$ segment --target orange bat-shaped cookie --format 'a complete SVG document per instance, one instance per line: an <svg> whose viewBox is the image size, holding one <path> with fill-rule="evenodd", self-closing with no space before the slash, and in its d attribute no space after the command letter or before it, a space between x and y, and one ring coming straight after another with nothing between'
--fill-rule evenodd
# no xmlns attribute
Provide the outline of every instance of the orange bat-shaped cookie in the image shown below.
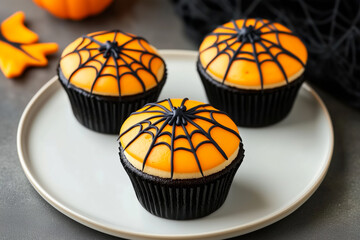
<svg viewBox="0 0 360 240"><path fill-rule="evenodd" d="M24 20L25 16L23 12L17 12L2 22L0 28L0 68L6 77L10 78L19 77L28 66L46 66L48 62L45 55L56 52L59 46L55 43L36 43L38 40L38 35L24 26Z"/></svg>

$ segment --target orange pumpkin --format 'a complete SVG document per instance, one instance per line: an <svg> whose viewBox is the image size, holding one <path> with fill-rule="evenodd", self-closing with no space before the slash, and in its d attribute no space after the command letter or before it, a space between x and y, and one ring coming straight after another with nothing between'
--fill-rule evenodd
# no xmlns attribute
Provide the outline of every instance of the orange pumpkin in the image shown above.
<svg viewBox="0 0 360 240"><path fill-rule="evenodd" d="M45 9L55 16L60 18L76 20L80 20L90 16L92 16L100 13L108 7L114 0L33 0L37 5Z"/></svg>

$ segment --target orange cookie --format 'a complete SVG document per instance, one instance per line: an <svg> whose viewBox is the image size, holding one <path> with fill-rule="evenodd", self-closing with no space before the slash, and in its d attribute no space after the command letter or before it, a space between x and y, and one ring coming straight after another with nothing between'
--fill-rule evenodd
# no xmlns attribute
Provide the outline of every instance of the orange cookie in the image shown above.
<svg viewBox="0 0 360 240"><path fill-rule="evenodd" d="M205 37L199 49L199 57L197 65L200 76L203 82L210 102L216 107L228 112L239 126L265 126L278 122L288 114L293 104L299 88L304 80L303 76L308 56L306 48L301 40L282 24L263 19L241 19L231 21L217 28L211 33Z"/></svg>
<svg viewBox="0 0 360 240"><path fill-rule="evenodd" d="M208 104L186 99L170 99L148 104L132 114L123 124L120 131L120 155L121 161L132 182L140 203L149 211L154 214L162 217L174 219L185 219L196 218L207 215L216 210L225 200L235 173L240 165L244 156L243 146L236 125L226 113L218 110ZM197 204L201 204L205 198L214 200L206 203L203 209L193 207ZM181 195L173 195L172 191L180 191ZM206 191L211 191L210 195L205 195Z"/></svg>
<svg viewBox="0 0 360 240"><path fill-rule="evenodd" d="M63 52L60 61L58 71L59 80L68 94L74 114L81 124L93 130L104 133L118 134L122 123L131 112L135 111L141 107L146 103L156 101L165 83L166 77L166 68L164 60L161 58L156 49L147 42L144 38L117 30L111 31L103 31L85 35L77 39L66 47Z"/></svg>
<svg viewBox="0 0 360 240"><path fill-rule="evenodd" d="M36 43L38 40L38 35L28 29L24 25L24 20L25 16L23 12L17 12L2 22L0 28L0 68L6 77L10 78L19 77L28 66L46 66L48 62L45 56L53 53L58 50L58 45L55 43Z"/></svg>

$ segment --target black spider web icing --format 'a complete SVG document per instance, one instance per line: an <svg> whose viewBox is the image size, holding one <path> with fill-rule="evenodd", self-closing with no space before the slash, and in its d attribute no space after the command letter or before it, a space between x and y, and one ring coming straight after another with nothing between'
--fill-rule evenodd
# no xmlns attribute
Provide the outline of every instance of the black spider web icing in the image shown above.
<svg viewBox="0 0 360 240"><path fill-rule="evenodd" d="M216 36L215 42L211 45L200 51L200 54L212 48L216 48L217 54L204 66L205 70L220 56L225 55L229 58L229 63L221 83L224 83L233 63L240 60L246 61L255 62L259 73L261 88L263 89L264 85L263 78L263 74L261 69L261 65L266 62L271 61L275 63L281 72L287 84L289 83L288 78L282 65L278 60L278 55L285 54L299 62L305 68L305 63L301 61L298 57L288 50L283 47L279 38L280 33L297 37L293 33L279 30L277 28L272 21L265 23L263 19L255 19L254 25L248 25L247 23L248 19L244 19L242 26L239 27L236 21L232 20L233 27L223 26L219 26L216 30L231 30L235 32L212 32L206 36ZM271 41L263 37L265 34L276 34L276 42ZM242 50L246 44L251 44L253 51L250 52ZM259 55L266 54L271 57L263 60L259 60ZM280 51L274 55L271 51L272 48L276 48ZM256 44L260 45L263 50L261 51L257 51ZM232 46L238 43L241 43L237 49L233 49ZM226 47L220 51L219 46L225 44ZM225 36L226 38L220 41L220 36ZM262 25L260 27L256 28L259 21ZM244 55L248 55L251 57L244 57Z"/></svg>
<svg viewBox="0 0 360 240"><path fill-rule="evenodd" d="M169 148L171 152L171 156L170 160L171 164L171 178L173 178L174 170L174 152L181 150L187 151L192 153L195 159L201 175L204 176L200 162L196 152L203 144L212 144L223 157L228 161L228 157L211 135L212 130L217 127L221 128L233 134L242 141L239 135L236 131L221 124L215 120L213 114L222 114L228 116L225 112L214 109L205 109L212 106L209 104L201 104L189 109L186 108L185 104L188 98L184 98L178 107L173 106L173 104L170 99L163 100L159 102L146 104L144 110L132 113L131 115L135 115L147 113L153 113L154 115L145 119L130 127L120 134L119 139L134 128L139 127L139 131L133 139L123 146L124 150L128 147L142 134L148 134L152 136L152 141L148 150L143 160L142 169L143 172L147 160L153 148L160 145L163 145ZM207 131L194 121L196 118L207 122L213 124ZM207 140L201 142L196 145L193 144L192 137L195 134L200 134L206 138ZM175 141L179 139L184 139L188 141L190 148L182 147L175 147ZM157 141L160 137L166 135L171 138L171 144L163 141ZM189 132L186 127L188 124L193 125L196 130ZM177 127L181 127L185 134L176 134ZM172 132L164 130L167 125L172 126L171 131ZM201 113L209 113L210 118L199 115ZM160 105L167 101L170 108ZM150 130L154 128L155 134Z"/></svg>
<svg viewBox="0 0 360 240"><path fill-rule="evenodd" d="M119 96L121 96L121 87L120 82L122 77L129 75L133 76L141 85L143 92L147 90L144 82L137 72L144 70L151 75L157 84L162 79L157 79L156 73L152 72L151 66L152 62L156 59L160 60L165 65L164 60L157 54L149 52L144 46L142 42L148 43L147 40L141 37L135 36L119 30L115 30L111 31L101 32L100 33L82 36L82 40L73 51L62 57L62 60L71 54L77 54L80 60L80 63L74 72L69 76L68 83L69 85L75 73L84 68L93 68L96 72L96 76L92 84L90 93L92 93L98 78L106 76L114 77L117 81ZM96 40L96 36L104 35L113 33L114 35L112 41L101 42ZM131 38L129 40L119 45L116 40L119 33ZM116 75L105 73L103 71L105 67L112 67L116 69ZM127 47L127 45L135 41L140 45L142 49L135 49ZM140 53L140 61L127 53L128 51ZM90 57L83 62L80 54L83 51L87 52ZM93 65L91 65L92 62L96 62L100 64L100 69ZM147 63L144 63L145 56L151 56ZM88 47L93 43L97 44L99 47ZM113 59L114 64L108 64L109 59ZM102 61L97 58L101 56L106 60ZM121 71L120 68L125 68L130 71ZM91 40L83 46L86 39ZM132 62L130 63L126 62L129 58ZM135 70L135 66L137 66Z"/></svg>

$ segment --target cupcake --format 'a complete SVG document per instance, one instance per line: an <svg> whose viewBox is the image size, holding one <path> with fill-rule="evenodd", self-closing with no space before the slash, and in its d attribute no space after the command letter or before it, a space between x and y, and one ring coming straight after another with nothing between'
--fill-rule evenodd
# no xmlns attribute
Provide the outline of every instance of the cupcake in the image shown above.
<svg viewBox="0 0 360 240"><path fill-rule="evenodd" d="M144 38L120 31L116 30L112 31L104 31L88 34L77 39L66 47L62 54L58 69L58 74L59 80L69 97L73 112L76 118L81 124L90 129L101 133L118 134L122 123L130 114L149 102L157 101L159 95L164 85L166 78L166 68L164 60L159 56L155 48L150 45Z"/></svg>
<svg viewBox="0 0 360 240"><path fill-rule="evenodd" d="M304 80L304 73L308 55L306 48L302 41L287 28L281 24L262 19L240 19L231 21L217 28L204 38L200 46L197 64L197 69L206 91L210 103L215 107L227 112L237 125L248 127L257 127L271 125L285 118L291 110L299 89Z"/></svg>
<svg viewBox="0 0 360 240"><path fill-rule="evenodd" d="M244 155L243 145L236 125L225 112L220 111L208 104L186 99L169 99L154 103L150 103L130 115L121 128L119 140L121 162L131 181L140 204L149 212L160 217L179 220L199 218L210 214L222 206L226 198L236 172L242 162Z"/></svg>

